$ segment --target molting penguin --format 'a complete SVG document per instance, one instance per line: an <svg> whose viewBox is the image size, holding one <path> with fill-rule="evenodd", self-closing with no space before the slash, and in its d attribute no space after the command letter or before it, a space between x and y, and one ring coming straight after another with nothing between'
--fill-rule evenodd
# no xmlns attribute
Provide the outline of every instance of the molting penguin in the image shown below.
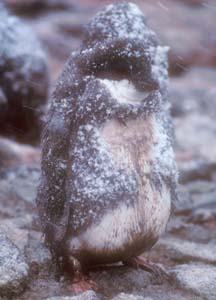
<svg viewBox="0 0 216 300"><path fill-rule="evenodd" d="M146 250L151 248L164 231L170 215L171 200L175 198L177 179L177 172L172 145L172 127L169 114L169 104L166 97L167 89L167 47L159 46L155 33L147 27L146 18L135 4L123 2L115 5L110 5L103 11L98 13L86 28L86 33L81 49L71 55L58 81L53 96L42 141L42 175L37 198L37 204L47 243L55 257L62 257L69 262L72 257L83 266L106 264L122 261L128 262Z"/></svg>

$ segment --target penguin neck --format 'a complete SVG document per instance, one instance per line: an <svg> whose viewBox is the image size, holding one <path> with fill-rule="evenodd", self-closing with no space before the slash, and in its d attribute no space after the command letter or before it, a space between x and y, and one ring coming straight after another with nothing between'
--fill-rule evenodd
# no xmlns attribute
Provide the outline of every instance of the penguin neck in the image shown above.
<svg viewBox="0 0 216 300"><path fill-rule="evenodd" d="M119 103L122 104L137 104L143 101L149 94L148 92L138 90L134 85L132 82L127 79L118 80L100 79L100 80L106 87L110 92L112 97Z"/></svg>

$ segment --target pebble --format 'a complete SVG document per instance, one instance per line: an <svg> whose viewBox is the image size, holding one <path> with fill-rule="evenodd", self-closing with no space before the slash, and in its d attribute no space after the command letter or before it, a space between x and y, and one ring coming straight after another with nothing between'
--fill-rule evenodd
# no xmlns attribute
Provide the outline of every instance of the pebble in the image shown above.
<svg viewBox="0 0 216 300"><path fill-rule="evenodd" d="M21 293L25 287L27 282L29 268L24 258L21 254L19 250L7 237L4 233L0 232L0 243L1 247L0 248L0 296L9 296Z"/></svg>
<svg viewBox="0 0 216 300"><path fill-rule="evenodd" d="M197 243L185 240L174 238L163 238L165 239L161 239L157 246L158 247L162 248L165 254L170 258L176 261L182 261L186 262L191 261L201 261L203 262L215 264L216 262L216 257L215 253L216 245L212 243L207 244Z"/></svg>
<svg viewBox="0 0 216 300"><path fill-rule="evenodd" d="M196 264L193 263L189 264L185 264L177 266L173 269L171 273L173 277L175 283L181 288L192 292L197 295L202 297L207 300L216 300L216 267L214 266L198 263L200 264ZM202 275L205 274L205 276Z"/></svg>
<svg viewBox="0 0 216 300"><path fill-rule="evenodd" d="M119 294L112 299L113 300L153 300L152 298L139 296L137 295L128 294L124 293L121 293Z"/></svg>
<svg viewBox="0 0 216 300"><path fill-rule="evenodd" d="M99 299L96 294L95 292L90 290L91 291L87 291L80 294L76 296L63 296L47 298L46 300L99 300Z"/></svg>

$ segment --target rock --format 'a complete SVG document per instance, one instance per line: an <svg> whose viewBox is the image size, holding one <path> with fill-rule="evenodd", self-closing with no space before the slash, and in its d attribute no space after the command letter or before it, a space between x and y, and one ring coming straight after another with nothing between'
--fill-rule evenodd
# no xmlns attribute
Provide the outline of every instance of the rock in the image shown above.
<svg viewBox="0 0 216 300"><path fill-rule="evenodd" d="M201 225L197 224L187 223L187 218L185 218L186 220L185 219L186 226L178 231L174 232L175 236L180 238L184 238L184 239L198 243L202 243L206 244L216 239L216 234L214 221L212 224L208 224L208 222L204 227L202 223Z"/></svg>
<svg viewBox="0 0 216 300"><path fill-rule="evenodd" d="M214 94L208 93L202 97L203 93L202 91L199 96L206 100L201 103L196 105L200 107L196 109L193 106L193 102L189 112L178 117L174 121L175 127L176 145L175 143L177 155L180 167L182 162L184 161L188 163L189 160L200 161L205 161L205 164L202 163L202 169L200 173L192 169L192 176L194 173L196 177L202 178L206 177L211 179L213 172L215 173L216 142L215 137L216 128L215 119L215 98ZM186 98L185 97L185 101L188 105L190 102L190 92ZM193 99L198 100L198 96L193 95ZM186 159L184 159L182 154L185 154ZM178 112L183 108L177 108ZM210 169L210 175L208 175L208 169ZM181 153L182 158L180 158L179 153ZM179 99L183 98L180 95ZM185 178L184 181L189 179ZM200 92L195 92L198 94Z"/></svg>
<svg viewBox="0 0 216 300"><path fill-rule="evenodd" d="M93 281L95 281L100 288L108 293L109 296L112 297L118 293L122 293L122 292L130 294L136 292L140 291L140 290L149 286L154 282L156 278L151 274L142 270L137 270L120 266L112 267L109 271L105 271L98 273L90 273ZM112 289L109 288L112 287Z"/></svg>
<svg viewBox="0 0 216 300"><path fill-rule="evenodd" d="M34 202L36 197L37 189L39 182L40 175L40 171L38 167L33 165L34 166L26 166L24 165L19 168L15 168L9 172L7 174L6 180L8 184L10 187L11 193L13 193L19 198L26 202L29 206L35 206L35 202Z"/></svg>
<svg viewBox="0 0 216 300"><path fill-rule="evenodd" d="M214 193L216 191L216 187L215 182L211 181L203 180L197 180L192 182L191 182L184 185L184 186L191 194L196 195L203 194Z"/></svg>
<svg viewBox="0 0 216 300"><path fill-rule="evenodd" d="M180 166L180 176L179 180L181 183L185 183L196 180L202 179L211 181L212 179L212 175L215 171L216 173L216 161L212 161L212 162L204 160L190 160L192 161L181 163Z"/></svg>
<svg viewBox="0 0 216 300"><path fill-rule="evenodd" d="M148 297L144 297L136 295L121 293L119 294L112 299L113 300L153 300L153 299Z"/></svg>
<svg viewBox="0 0 216 300"><path fill-rule="evenodd" d="M213 8L214 4L214 0L209 0L205 1L201 0L176 0L174 1L179 1L184 3L190 6L200 7L205 6L209 6L210 9L211 5Z"/></svg>
<svg viewBox="0 0 216 300"><path fill-rule="evenodd" d="M180 170L180 181L183 183L197 179L202 179L211 180L215 177L216 159L216 144L215 137L216 125L214 121L216 116L216 92L214 83L216 80L216 75L213 69L199 68L195 68L183 76L171 80L171 90L169 96L172 102L172 115L175 116L174 122L175 126L176 145L177 158Z"/></svg>
<svg viewBox="0 0 216 300"><path fill-rule="evenodd" d="M199 180L184 185L180 185L178 195L180 200L176 202L175 207L175 214L179 215L180 214L188 214L198 209L206 208L210 209L216 207L216 187L215 182L211 182Z"/></svg>
<svg viewBox="0 0 216 300"><path fill-rule="evenodd" d="M216 75L214 69L198 68L194 68L194 69L180 77L171 79L171 90L169 96L172 102L172 115L175 116L174 122L175 124L176 146L177 158L180 171L180 182L184 183L192 180L199 179L211 180L215 177L216 160L215 162L216 152L216 144L214 136L215 136L216 126L214 121L216 116L215 86L214 83L216 80ZM198 131L200 135L196 135ZM208 147L210 143L212 147Z"/></svg>
<svg viewBox="0 0 216 300"><path fill-rule="evenodd" d="M99 300L99 299L94 291L87 291L85 292L80 294L76 296L63 296L47 298L46 300Z"/></svg>
<svg viewBox="0 0 216 300"><path fill-rule="evenodd" d="M31 223L36 210L34 201L36 196L37 186L39 181L40 171L38 167L31 167L21 166L10 171L6 174L5 178L0 181L0 214L5 218L11 217L12 218L22 218L26 225Z"/></svg>
<svg viewBox="0 0 216 300"><path fill-rule="evenodd" d="M194 67L194 68L185 73L180 77L172 77L170 81L170 86L169 95L172 105L171 112L174 117L179 117L188 114L199 112L213 117L214 119L216 110L214 109L216 104L215 97L215 83L216 77L215 70L211 68L199 67ZM205 80L202 79L205 78Z"/></svg>
<svg viewBox="0 0 216 300"><path fill-rule="evenodd" d="M24 253L25 247L27 246L28 242L28 230L24 229L20 229L18 223L16 219L8 219L4 220L1 220L0 229L1 232L5 233L5 234L18 248L21 252L23 255Z"/></svg>
<svg viewBox="0 0 216 300"><path fill-rule="evenodd" d="M29 145L20 144L12 140L6 138L0 137L0 176L4 176L2 175L9 169L24 164L31 165L39 162L40 158L40 150Z"/></svg>
<svg viewBox="0 0 216 300"><path fill-rule="evenodd" d="M188 219L188 222L191 222L197 224L201 224L207 222L216 220L216 207L210 209L204 208L199 208L192 212L191 213ZM216 206L216 203L215 205Z"/></svg>
<svg viewBox="0 0 216 300"><path fill-rule="evenodd" d="M214 107L215 101L213 96L210 101L207 101L206 97L211 94L215 92L215 87L214 83L216 79L216 75L213 68L199 67L194 67L194 68L185 73L180 77L172 77L170 82L172 94L172 98L174 105L177 100L175 96L181 95L181 104L190 112L197 110L202 111L208 107L212 109L212 104ZM202 79L205 78L205 80Z"/></svg>
<svg viewBox="0 0 216 300"><path fill-rule="evenodd" d="M175 234L180 231L185 229L186 230L187 230L188 224L187 224L181 214L180 216L176 214L177 215L172 215L167 225L166 232L170 233Z"/></svg>
<svg viewBox="0 0 216 300"><path fill-rule="evenodd" d="M33 223L32 217L28 213L25 217L13 219L7 219L1 220L0 225L0 231L7 235L11 242L19 249L20 253L26 257L26 261L31 268L32 272L32 266L36 266L41 271L43 267L49 268L48 263L49 265L51 257L49 252L46 248L39 232L30 231L25 228L31 228Z"/></svg>
<svg viewBox="0 0 216 300"><path fill-rule="evenodd" d="M31 230L30 232L29 230L28 243L28 244L25 249L25 254L27 258L29 265L32 264L37 264L37 265L40 269L43 267L47 267L47 264L51 262L51 255L49 250L45 247L44 240L42 234L42 233Z"/></svg>
<svg viewBox="0 0 216 300"><path fill-rule="evenodd" d="M196 113L186 116L182 117L175 121L176 145L176 150L185 153L190 153L190 157L193 158L205 160L211 164L215 164L216 150L216 142L214 137L216 129L216 125L214 121L208 115L200 113ZM197 132L199 132L199 137L198 139ZM184 133L187 132L187 134ZM211 145L211 147L208 146Z"/></svg>
<svg viewBox="0 0 216 300"><path fill-rule="evenodd" d="M216 62L215 49L216 41L214 31L215 5L210 6L210 7L202 5L199 9L195 9L182 3L182 1L163 0L156 3L151 1L146 1L140 3L143 10L151 22L152 27L155 31L160 33L161 40L166 44L170 46L170 70L172 74L178 74L184 72L194 65L205 66L213 66Z"/></svg>
<svg viewBox="0 0 216 300"><path fill-rule="evenodd" d="M75 12L67 11L63 13L61 12L56 12L55 14L47 15L41 17L39 23L32 22L31 25L33 29L37 34L40 38L42 44L47 51L48 55L48 59L50 60L51 71L50 73L52 82L55 82L62 68L62 64L64 64L70 55L71 51L77 49L80 44L83 31L84 20L87 20L89 15L85 12Z"/></svg>
<svg viewBox="0 0 216 300"><path fill-rule="evenodd" d="M40 119L44 112L44 106L46 102L48 90L48 70L45 60L45 56L39 41L32 30L22 21L15 17L10 15L5 8L1 6L0 11L0 64L1 70L0 87L4 93L7 103L7 109L4 118L0 124L1 133L5 135L15 136L22 141L28 141L32 142L39 138L40 128L42 123Z"/></svg>
<svg viewBox="0 0 216 300"><path fill-rule="evenodd" d="M53 16L52 20L55 24L58 30L59 30L63 33L67 33L70 36L81 38L84 32L84 28L83 23L82 21L85 16L86 18L86 14L78 12L77 12L72 15L70 14L65 14L64 17L57 14L56 13L55 19Z"/></svg>
<svg viewBox="0 0 216 300"><path fill-rule="evenodd" d="M209 192L205 194L193 194L191 195L192 201L191 209L195 209L209 207L215 207L216 205L216 195L215 191L213 192Z"/></svg>
<svg viewBox="0 0 216 300"><path fill-rule="evenodd" d="M207 300L216 300L216 267L211 265L203 264L194 264L185 264L177 266L172 269L171 273L173 277L174 282L181 288L192 292L195 294L200 296Z"/></svg>
<svg viewBox="0 0 216 300"><path fill-rule="evenodd" d="M162 248L166 255L168 257L174 260L182 262L195 261L200 261L208 263L216 264L216 258L215 253L216 245L214 244L204 244L192 242L185 240L173 238L165 238L160 240L156 247Z"/></svg>
<svg viewBox="0 0 216 300"><path fill-rule="evenodd" d="M23 291L23 290L26 285L28 278L28 273L29 269L23 257L20 253L18 249L6 236L6 235L0 232L0 246L1 244L0 251L0 295L5 295L9 296L12 295L17 294Z"/></svg>
<svg viewBox="0 0 216 300"><path fill-rule="evenodd" d="M15 187L11 189L11 192L14 192L17 196L25 201L29 204L34 206L34 203L36 195L38 183L38 179L34 178L31 178L31 180L25 180L28 178L17 178L14 180L10 180L10 184L14 183L16 180L16 186L13 186Z"/></svg>
<svg viewBox="0 0 216 300"><path fill-rule="evenodd" d="M37 268L33 271L34 266L30 266L30 270L31 280L28 285L28 287L22 295L19 295L19 298L15 300L45 300L45 299L63 295L71 295L71 280L69 283L69 287L64 283L54 278L53 274L50 271L50 269L44 270L42 272L38 272Z"/></svg>
<svg viewBox="0 0 216 300"><path fill-rule="evenodd" d="M31 14L36 14L40 12L44 12L46 10L68 9L75 7L74 6L72 2L73 1L67 0L60 1L58 0L9 0L5 0L7 6L17 13L22 14L27 14L27 15Z"/></svg>

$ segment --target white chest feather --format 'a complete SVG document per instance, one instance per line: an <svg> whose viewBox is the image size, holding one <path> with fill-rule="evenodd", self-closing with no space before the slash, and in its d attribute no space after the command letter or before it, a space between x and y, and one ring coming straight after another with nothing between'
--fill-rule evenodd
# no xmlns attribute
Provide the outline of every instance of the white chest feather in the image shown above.
<svg viewBox="0 0 216 300"><path fill-rule="evenodd" d="M139 191L139 195L135 205L128 206L119 200L119 207L112 210L107 211L99 223L93 224L84 232L78 236L72 238L70 245L71 251L75 250L79 252L79 248L85 247L86 250L92 253L103 252L122 251L127 245L132 246L136 239L145 241L151 233L157 238L164 232L170 213L170 192L164 183L160 191L154 189L148 179L151 169L151 163L158 154L156 150L164 136L158 136L158 130L157 123L154 117L150 117L144 121L142 118L129 121L126 126L115 120L108 121L101 130L101 138L114 163L118 166L129 172L135 169L140 174ZM103 80L108 89L112 87L111 94L120 102L142 101L147 94L138 92L128 81L120 81L119 87L114 81Z"/></svg>
<svg viewBox="0 0 216 300"><path fill-rule="evenodd" d="M121 251L127 245L132 245L136 239L148 239L149 233L153 233L157 239L164 231L170 215L170 195L165 186L161 194L153 192L149 185L145 192L148 193L148 198L145 202L141 194L136 207L127 207L126 205L122 204L114 210L107 213L98 224L95 224L90 227L81 235L73 238L70 245L71 249L78 249L83 246L91 252L103 251L107 253L115 251Z"/></svg>
<svg viewBox="0 0 216 300"><path fill-rule="evenodd" d="M120 80L120 81L104 79L102 80L103 79L99 80L104 84L110 92L113 97L120 103L137 103L143 100L148 94L143 91L138 91L133 84L126 79Z"/></svg>

